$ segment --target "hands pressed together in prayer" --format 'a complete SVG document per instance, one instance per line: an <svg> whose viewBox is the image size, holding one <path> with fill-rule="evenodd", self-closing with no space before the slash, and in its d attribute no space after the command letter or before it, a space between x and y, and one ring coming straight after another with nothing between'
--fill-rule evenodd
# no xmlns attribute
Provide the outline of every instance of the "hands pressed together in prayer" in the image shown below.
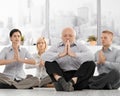
<svg viewBox="0 0 120 96"><path fill-rule="evenodd" d="M98 55L98 59L97 64L104 64L106 60L106 58L102 50L100 51L99 51Z"/></svg>
<svg viewBox="0 0 120 96"><path fill-rule="evenodd" d="M14 59L13 57L14 62L22 62L22 60L19 55L18 48L17 46L14 46Z"/></svg>
<svg viewBox="0 0 120 96"><path fill-rule="evenodd" d="M68 39L66 43L65 42L65 47L62 53L59 53L58 57L61 57L59 58L66 56L67 55L72 57L76 57L76 54L73 52L72 51L70 47L70 41ZM44 66L44 63L46 63L42 60L40 60L40 64L38 65L43 66Z"/></svg>
<svg viewBox="0 0 120 96"><path fill-rule="evenodd" d="M41 58L40 61L39 65L40 67L44 66L45 60L44 62Z"/></svg>
<svg viewBox="0 0 120 96"><path fill-rule="evenodd" d="M67 55L71 56L72 57L76 57L76 54L73 52L72 51L70 47L70 43L68 39L65 45L64 51L57 56L62 57L63 57Z"/></svg>

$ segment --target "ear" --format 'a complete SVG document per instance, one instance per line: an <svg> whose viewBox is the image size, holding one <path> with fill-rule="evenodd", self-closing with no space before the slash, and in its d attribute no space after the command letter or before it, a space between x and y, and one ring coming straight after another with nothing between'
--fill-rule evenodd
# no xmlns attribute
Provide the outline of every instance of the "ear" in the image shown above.
<svg viewBox="0 0 120 96"><path fill-rule="evenodd" d="M113 36L111 36L111 41L113 41Z"/></svg>

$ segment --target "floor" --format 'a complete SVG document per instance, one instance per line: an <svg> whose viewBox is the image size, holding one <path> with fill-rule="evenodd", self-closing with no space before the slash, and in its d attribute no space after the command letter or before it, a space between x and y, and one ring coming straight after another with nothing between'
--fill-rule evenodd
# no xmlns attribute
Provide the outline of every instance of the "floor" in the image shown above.
<svg viewBox="0 0 120 96"><path fill-rule="evenodd" d="M120 90L84 90L80 91L66 92L58 92L54 90L56 89L52 88L34 88L36 89L31 89L27 90L23 89L25 90L15 89L0 89L0 96L120 96Z"/></svg>

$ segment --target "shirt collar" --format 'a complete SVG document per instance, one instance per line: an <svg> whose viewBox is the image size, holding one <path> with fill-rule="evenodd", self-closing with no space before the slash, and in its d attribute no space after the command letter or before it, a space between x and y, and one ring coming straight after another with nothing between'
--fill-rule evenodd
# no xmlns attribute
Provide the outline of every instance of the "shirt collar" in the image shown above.
<svg viewBox="0 0 120 96"><path fill-rule="evenodd" d="M109 46L107 50L109 51L113 51L111 50L113 49L111 45L110 48ZM103 50L103 47L102 48Z"/></svg>
<svg viewBox="0 0 120 96"><path fill-rule="evenodd" d="M108 49L111 51L112 51L112 47L111 45Z"/></svg>
<svg viewBox="0 0 120 96"><path fill-rule="evenodd" d="M12 44L9 48L9 51L12 51L13 49ZM20 51L21 50L21 46L19 46L18 50Z"/></svg>
<svg viewBox="0 0 120 96"><path fill-rule="evenodd" d="M60 42L58 46L60 47L66 45L62 42ZM71 44L71 47L74 46L78 45L77 44L77 42L75 42Z"/></svg>

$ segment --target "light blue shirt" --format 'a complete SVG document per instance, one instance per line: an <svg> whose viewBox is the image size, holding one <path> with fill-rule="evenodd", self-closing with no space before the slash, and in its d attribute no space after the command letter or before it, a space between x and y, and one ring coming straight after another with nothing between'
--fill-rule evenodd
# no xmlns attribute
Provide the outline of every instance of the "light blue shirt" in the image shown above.
<svg viewBox="0 0 120 96"><path fill-rule="evenodd" d="M97 67L99 74L105 73L109 73L112 69L115 69L119 71L120 73L120 50L118 50L118 49L113 47L109 47L106 51L103 51L103 52L105 56L106 60L104 64L97 64ZM99 58L98 56L98 52L100 51L97 51L95 55L95 62L97 62Z"/></svg>
<svg viewBox="0 0 120 96"><path fill-rule="evenodd" d="M15 79L20 80L26 78L25 71L24 73L23 67L23 63L18 62L14 62L14 63L7 64L6 63L5 68L3 73L10 78L14 80ZM14 52L12 46L7 47L3 48L3 49L0 53L0 60L4 60L13 59L14 57ZM24 48L22 47L19 48L19 52L20 58L26 59L25 58L33 59L32 55Z"/></svg>
<svg viewBox="0 0 120 96"><path fill-rule="evenodd" d="M63 52L65 47L66 46L62 43L64 42L62 42L58 43L59 44L53 46L47 51L42 55L42 59L45 61L57 61L59 65L63 71L78 70L78 69L83 62L89 61L93 60L93 56L94 57L92 53L84 44L80 43L76 43L76 42L74 43L70 46L72 51L76 54L76 57L72 57L67 55L63 57L59 58L58 55L58 54Z"/></svg>
<svg viewBox="0 0 120 96"><path fill-rule="evenodd" d="M118 49L113 47L109 47L107 50L103 51L103 52L105 56L106 60L104 64L97 64L98 73L100 74L104 73L108 73L112 70L114 69L120 72L120 50L118 50ZM113 85L113 88L117 88L120 87L120 79L118 83L117 81L117 84ZM97 62L99 58L98 53L100 51L96 52L95 57L95 62Z"/></svg>

